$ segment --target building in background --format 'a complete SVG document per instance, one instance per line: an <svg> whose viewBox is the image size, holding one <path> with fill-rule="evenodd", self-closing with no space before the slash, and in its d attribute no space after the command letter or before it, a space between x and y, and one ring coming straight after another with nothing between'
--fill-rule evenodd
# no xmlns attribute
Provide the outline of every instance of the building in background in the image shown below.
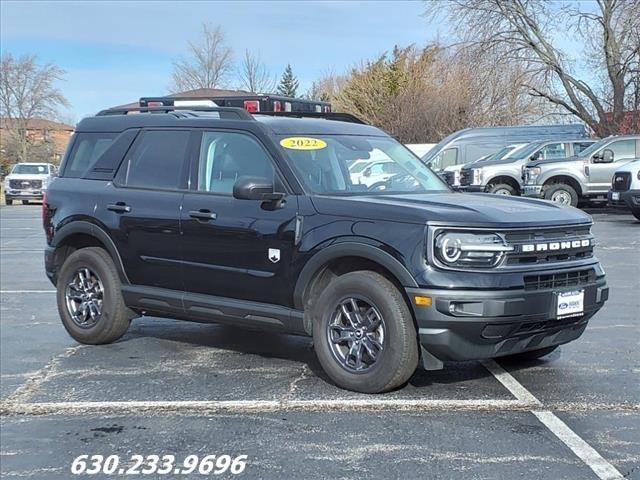
<svg viewBox="0 0 640 480"><path fill-rule="evenodd" d="M73 126L45 119L31 119L27 125L27 137L29 145L29 151L33 153L34 158L27 159L28 161L47 162L59 164L74 130ZM15 146L14 134L16 126L14 119L4 118L0 118L0 152L3 162L8 163L15 163L12 150Z"/></svg>

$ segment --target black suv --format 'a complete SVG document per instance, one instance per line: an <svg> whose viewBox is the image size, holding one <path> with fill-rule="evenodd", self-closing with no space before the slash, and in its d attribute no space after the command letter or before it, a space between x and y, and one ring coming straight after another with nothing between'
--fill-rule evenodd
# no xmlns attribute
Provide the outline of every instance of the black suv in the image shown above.
<svg viewBox="0 0 640 480"><path fill-rule="evenodd" d="M594 256L590 217L580 211L536 200L479 194L454 193L411 152L381 130L334 114L318 115L326 118L293 118L281 115L251 115L242 109L220 108L187 111L169 107L135 112L111 110L80 121L59 174L48 189L42 214L48 244L45 255L46 272L57 288L58 309L66 330L79 342L91 344L114 342L124 334L133 318L144 315L229 324L313 336L316 354L327 374L341 387L363 392L383 392L405 383L420 363L427 369L442 368L442 362L496 357L537 358L578 337L608 297L604 271ZM356 160L385 158L397 164L411 180L374 188L353 182L347 167Z"/></svg>

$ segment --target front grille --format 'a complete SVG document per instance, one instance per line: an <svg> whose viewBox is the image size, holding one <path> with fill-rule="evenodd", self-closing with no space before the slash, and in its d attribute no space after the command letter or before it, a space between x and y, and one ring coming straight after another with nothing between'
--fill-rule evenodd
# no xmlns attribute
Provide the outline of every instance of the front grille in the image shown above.
<svg viewBox="0 0 640 480"><path fill-rule="evenodd" d="M545 274L525 276L524 279L525 290L543 290L560 288L585 286L595 281L595 272L592 268L587 270L573 271L550 274Z"/></svg>
<svg viewBox="0 0 640 480"><path fill-rule="evenodd" d="M448 184L448 185L453 186L455 181L455 176L454 172L450 171L444 171L440 173L441 178Z"/></svg>
<svg viewBox="0 0 640 480"><path fill-rule="evenodd" d="M631 182L631 173L627 172L619 172L614 174L612 181L612 189L615 191L625 191L629 190Z"/></svg>
<svg viewBox="0 0 640 480"><path fill-rule="evenodd" d="M460 172L460 185L463 186L468 186L472 184L473 176L472 170L468 169L462 169Z"/></svg>
<svg viewBox="0 0 640 480"><path fill-rule="evenodd" d="M42 180L30 180L10 179L9 184L11 189L42 189Z"/></svg>
<svg viewBox="0 0 640 480"><path fill-rule="evenodd" d="M514 251L508 254L505 262L506 266L531 266L585 259L593 256L593 238L591 234L589 225L560 227L539 230L506 232L505 239L508 244L514 247Z"/></svg>

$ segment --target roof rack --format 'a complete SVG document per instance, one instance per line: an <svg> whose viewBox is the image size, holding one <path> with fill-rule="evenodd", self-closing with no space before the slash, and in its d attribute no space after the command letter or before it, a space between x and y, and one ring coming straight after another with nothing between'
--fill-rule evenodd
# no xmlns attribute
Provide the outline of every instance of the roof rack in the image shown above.
<svg viewBox="0 0 640 480"><path fill-rule="evenodd" d="M264 115L280 117L305 118L318 118L360 124L365 124L365 122L359 118L351 114L347 113L325 112L255 112L255 115Z"/></svg>
<svg viewBox="0 0 640 480"><path fill-rule="evenodd" d="M228 107L210 107L188 106L162 106L158 107L143 107L115 108L99 111L96 116L126 115L132 112L147 113L173 113L177 116L183 117L188 116L197 116L197 112L204 112L219 113L221 118L234 118L240 120L254 120L253 116L248 112L242 108Z"/></svg>

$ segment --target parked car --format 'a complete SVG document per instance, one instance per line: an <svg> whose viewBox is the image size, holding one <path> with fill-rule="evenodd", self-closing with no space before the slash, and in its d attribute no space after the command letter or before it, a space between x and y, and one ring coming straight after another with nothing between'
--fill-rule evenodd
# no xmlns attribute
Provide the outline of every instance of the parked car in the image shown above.
<svg viewBox="0 0 640 480"><path fill-rule="evenodd" d="M539 160L530 162L523 171L523 194L529 197L542 198L565 205L577 206L580 201L606 201L608 191L610 187L613 173L626 163L640 157L640 135L630 135L628 136L614 136L603 139L595 143L575 157L567 159L559 159Z"/></svg>
<svg viewBox="0 0 640 480"><path fill-rule="evenodd" d="M516 152L528 144L519 143L521 144L514 144L506 146L494 153L485 155L470 163L466 164L461 164L445 168L439 175L451 186L455 189L460 188L460 173L463 168L482 162L503 159L509 157Z"/></svg>
<svg viewBox="0 0 640 480"><path fill-rule="evenodd" d="M484 161L474 162L463 167L460 172L460 189L465 191L490 193L506 195L521 195L523 168L532 160L565 159L579 154L597 140L579 139L566 139L561 141L556 140L532 143L523 148L518 149L515 153L506 158L488 159Z"/></svg>
<svg viewBox="0 0 640 480"><path fill-rule="evenodd" d="M387 180L394 176L403 172L403 169L398 166L398 164L388 159L370 162L364 167L360 173L351 173L352 183L364 185L369 188L375 188L384 185Z"/></svg>
<svg viewBox="0 0 640 480"><path fill-rule="evenodd" d="M49 184L57 174L57 168L55 165L46 163L19 163L14 165L10 174L6 176L4 181L5 201L6 205L12 205L14 200L20 200L24 204L28 204L30 200L42 201L43 193L47 188Z"/></svg>
<svg viewBox="0 0 640 480"><path fill-rule="evenodd" d="M527 143L564 138L574 138L587 137L587 131L583 125L575 124L565 125L525 126L493 127L471 128L458 131L445 138L429 151L422 159L433 171L438 172L457 165L464 165L476 160L485 155L493 154L504 147L516 143Z"/></svg>
<svg viewBox="0 0 640 480"><path fill-rule="evenodd" d="M608 193L608 198L610 206L628 208L635 217L640 221L640 159L628 163L615 172L613 176L611 188Z"/></svg>
<svg viewBox="0 0 640 480"><path fill-rule="evenodd" d="M242 109L221 108L186 112L123 114L119 109L80 121L58 178L50 185L43 208L43 225L46 237L45 269L54 286L62 324L73 338L84 344L106 344L121 338L134 317L146 315L274 330L312 336L317 357L327 376L342 388L371 393L392 390L408 380L420 362L425 369L441 369L444 362L508 356L520 360L540 357L579 337L608 297L605 274L594 254L590 216L539 200L456 193L404 146L374 126L325 119L251 115ZM384 190L353 183L346 167L347 159L368 157L376 151L415 180ZM99 157L92 154L99 142L108 143Z"/></svg>

